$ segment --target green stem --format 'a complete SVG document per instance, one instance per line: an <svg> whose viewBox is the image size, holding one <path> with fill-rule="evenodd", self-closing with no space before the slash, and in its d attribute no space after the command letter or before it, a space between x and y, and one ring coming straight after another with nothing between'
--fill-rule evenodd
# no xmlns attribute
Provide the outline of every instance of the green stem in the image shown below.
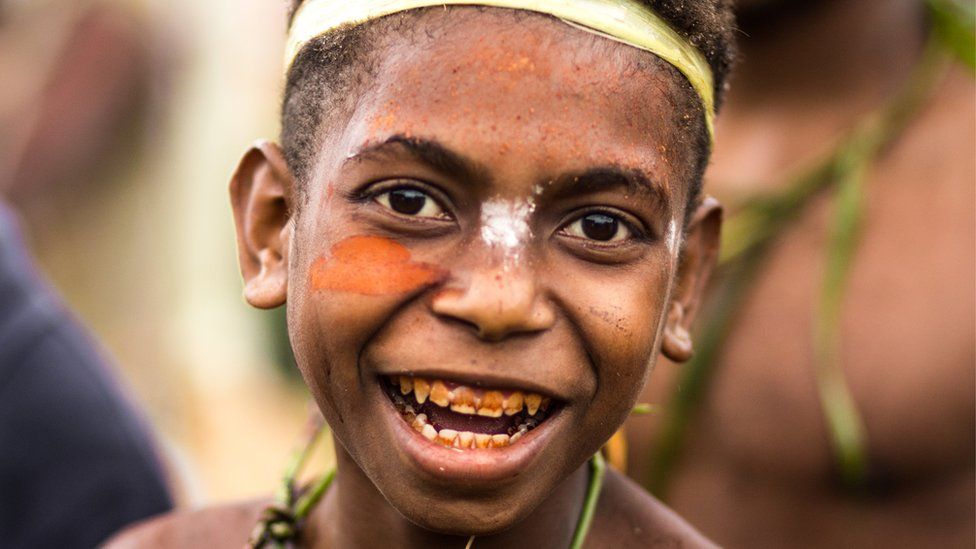
<svg viewBox="0 0 976 549"><path fill-rule="evenodd" d="M333 481L337 470L333 468L318 481L316 485L297 502L294 515L296 521L300 521L306 517L310 511L321 499Z"/></svg>
<svg viewBox="0 0 976 549"><path fill-rule="evenodd" d="M660 407L653 404L645 403L637 403L633 408L631 412L632 415L646 415L650 414L659 413Z"/></svg>
<svg viewBox="0 0 976 549"><path fill-rule="evenodd" d="M294 483L297 476L313 451L317 443L322 437L327 430L323 420L321 423L316 420L314 424L310 426L311 433L308 437L307 443L300 449L293 453L287 466L278 489L275 499L285 507L290 508L294 502Z"/></svg>
<svg viewBox="0 0 976 549"><path fill-rule="evenodd" d="M592 520L595 512L606 471L606 464L601 452L598 451L590 460L591 468L591 477L584 503L570 547L570 549L581 549L585 541L591 526Z"/></svg>
<svg viewBox="0 0 976 549"><path fill-rule="evenodd" d="M841 348L841 319L847 283L858 244L863 217L864 196L863 191L865 177L871 157L852 148L848 167L837 184L835 221L829 244L820 307L814 323L814 342L817 385L824 415L837 458L842 480L849 486L862 484L867 466L867 445L864 425L844 375Z"/></svg>

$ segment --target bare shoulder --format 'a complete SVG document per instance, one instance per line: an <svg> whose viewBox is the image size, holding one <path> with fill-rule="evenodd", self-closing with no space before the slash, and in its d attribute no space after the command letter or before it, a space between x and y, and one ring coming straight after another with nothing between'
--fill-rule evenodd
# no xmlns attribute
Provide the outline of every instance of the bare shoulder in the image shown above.
<svg viewBox="0 0 976 549"><path fill-rule="evenodd" d="M591 531L589 540L593 546L609 546L625 548L712 548L717 546L705 537L678 515L631 480L613 470L608 470Z"/></svg>
<svg viewBox="0 0 976 549"><path fill-rule="evenodd" d="M261 513L270 500L263 499L211 507L198 510L169 513L137 524L124 530L109 540L104 546L108 549L122 549L152 547L167 547L219 549L228 548L239 549L245 544Z"/></svg>

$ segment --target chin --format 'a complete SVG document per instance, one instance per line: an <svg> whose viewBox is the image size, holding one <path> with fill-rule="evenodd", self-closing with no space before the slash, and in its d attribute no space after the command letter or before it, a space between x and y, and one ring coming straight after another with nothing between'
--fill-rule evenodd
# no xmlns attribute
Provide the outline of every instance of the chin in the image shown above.
<svg viewBox="0 0 976 549"><path fill-rule="evenodd" d="M544 394L541 389L504 382L484 389L458 379L444 380L444 376L422 376L380 375L363 400L368 405L352 415L369 421L339 430L345 439L354 432L369 434L343 443L363 471L392 506L407 520L425 529L444 534L463 536L496 534L508 530L530 516L559 486L589 455L573 438L576 410L556 394Z"/></svg>
<svg viewBox="0 0 976 549"><path fill-rule="evenodd" d="M459 501L455 500L442 503L425 505L415 513L410 513L411 509L399 510L408 520L425 529L444 534L462 536L486 536L500 533L513 527L530 515L534 509L523 506L514 506L505 501L488 502Z"/></svg>

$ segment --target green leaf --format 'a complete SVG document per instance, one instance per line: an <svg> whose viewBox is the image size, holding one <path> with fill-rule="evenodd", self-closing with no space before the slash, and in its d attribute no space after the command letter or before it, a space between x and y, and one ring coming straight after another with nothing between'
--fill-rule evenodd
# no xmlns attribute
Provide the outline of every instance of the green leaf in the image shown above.
<svg viewBox="0 0 976 549"><path fill-rule="evenodd" d="M646 415L655 413L659 412L659 406L647 403L637 403L633 408L631 413L634 415Z"/></svg>
<svg viewBox="0 0 976 549"><path fill-rule="evenodd" d="M863 482L867 464L866 436L862 420L844 375L841 354L841 313L852 263L855 257L863 219L864 199L864 178L872 155L853 147L842 163L845 169L838 181L833 225L827 252L827 262L819 310L814 325L815 358L817 383L824 415L837 458L841 476L849 486L856 486Z"/></svg>
<svg viewBox="0 0 976 549"><path fill-rule="evenodd" d="M928 0L928 4L934 31L944 45L951 51L972 70L976 71L976 2L964 0Z"/></svg>

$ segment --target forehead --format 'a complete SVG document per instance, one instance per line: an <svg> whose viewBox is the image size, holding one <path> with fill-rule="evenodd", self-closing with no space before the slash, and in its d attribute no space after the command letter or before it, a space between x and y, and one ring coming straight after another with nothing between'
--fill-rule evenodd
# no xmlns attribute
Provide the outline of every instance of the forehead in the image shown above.
<svg viewBox="0 0 976 549"><path fill-rule="evenodd" d="M369 87L357 103L345 132L348 147L357 147L396 134L434 139L505 175L507 170L545 179L562 171L612 164L641 169L661 185L671 186L676 164L682 166L684 153L670 144L681 142L676 121L684 104L674 71L651 54L589 33L547 16L486 8L454 8L430 11L381 48Z"/></svg>

